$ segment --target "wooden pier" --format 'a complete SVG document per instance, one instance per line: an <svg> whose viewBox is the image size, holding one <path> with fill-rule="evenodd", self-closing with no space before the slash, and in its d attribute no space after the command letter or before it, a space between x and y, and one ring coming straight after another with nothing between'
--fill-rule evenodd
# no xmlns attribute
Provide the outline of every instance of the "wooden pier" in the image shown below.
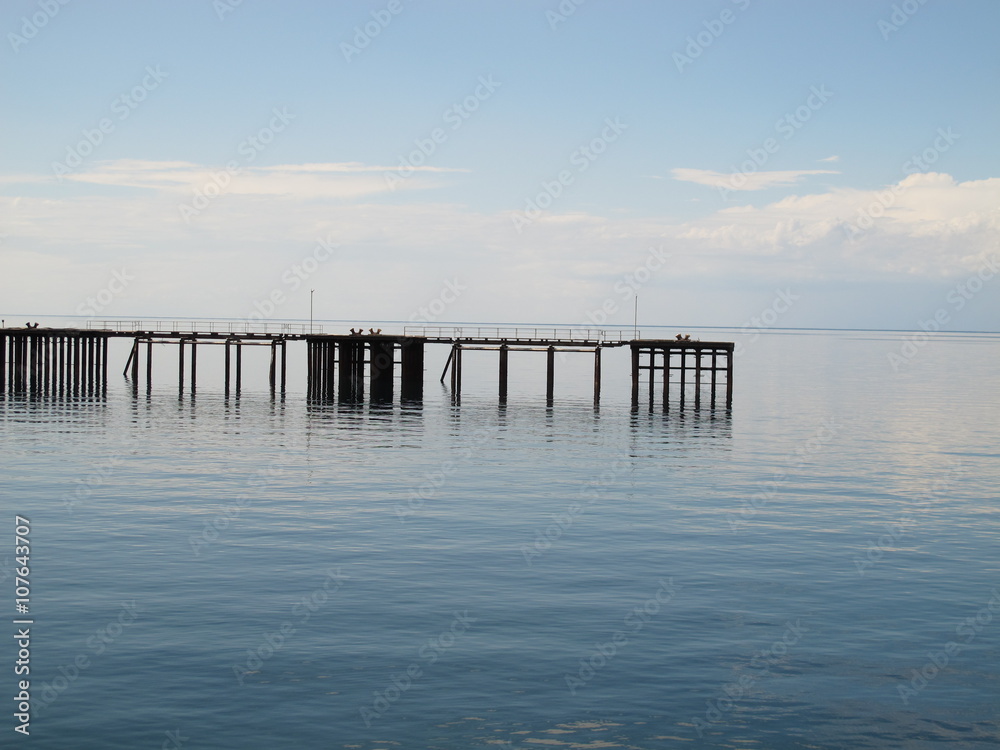
<svg viewBox="0 0 1000 750"><path fill-rule="evenodd" d="M641 339L636 331L571 328L488 328L419 326L405 328L402 334L360 333L326 334L319 327L296 324L258 324L125 321L91 321L89 329L0 328L0 392L52 396L106 393L108 382L108 343L111 338L132 338L132 345L122 373L137 395L143 383L148 394L154 386L154 346L177 346L177 391L195 393L198 381L198 351L205 346L224 346L224 395L242 395L244 346L270 347L268 378L271 395L287 392L288 342L306 342L306 391L309 399L342 402L392 403L398 394L401 401L420 401L423 396L426 345L446 345L451 348L440 381L448 380L453 402L460 402L465 351L496 351L498 355L497 395L501 405L508 400L509 358L513 352L543 352L546 358L545 394L549 406L555 399L556 353L584 353L592 356L594 404L600 404L602 383L602 351L607 348L631 347L632 406L637 409L644 386L650 410L658 403L666 412L672 405L715 408L724 401L726 410L732 408L734 343L671 339Z"/></svg>
<svg viewBox="0 0 1000 750"><path fill-rule="evenodd" d="M648 372L648 407L653 408L657 389L656 372L660 373L659 387L663 390L660 402L665 410L669 409L672 393L676 393L676 403L683 410L686 398L690 398L696 410L701 408L705 391L711 408L716 407L718 390L724 386L726 408L731 409L733 393L733 366L734 344L729 342L680 341L676 340L634 340L630 342L632 362L632 406L638 405L642 371Z"/></svg>
<svg viewBox="0 0 1000 750"><path fill-rule="evenodd" d="M101 331L41 329L0 329L0 392L24 392L47 395L90 395L104 392L107 386L108 372L108 339L115 334Z"/></svg>

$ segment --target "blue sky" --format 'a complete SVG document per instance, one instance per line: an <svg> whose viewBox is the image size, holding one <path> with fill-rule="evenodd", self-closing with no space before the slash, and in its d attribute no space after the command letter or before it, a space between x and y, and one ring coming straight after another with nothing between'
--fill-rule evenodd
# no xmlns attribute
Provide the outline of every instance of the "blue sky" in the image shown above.
<svg viewBox="0 0 1000 750"><path fill-rule="evenodd" d="M435 2L431 0L340 3L187 0L142 2L6 2L0 12L1 56L0 248L8 273L0 284L0 307L15 314L304 318L314 287L317 317L333 319L583 323L630 324L634 292L645 323L739 326L791 291L795 298L775 326L915 328L944 306L956 330L998 330L1000 301L992 268L1000 252L1000 113L996 91L1000 62L995 40L1000 8L994 1L766 2L755 0L688 2ZM971 279L975 291L957 311L948 296Z"/></svg>

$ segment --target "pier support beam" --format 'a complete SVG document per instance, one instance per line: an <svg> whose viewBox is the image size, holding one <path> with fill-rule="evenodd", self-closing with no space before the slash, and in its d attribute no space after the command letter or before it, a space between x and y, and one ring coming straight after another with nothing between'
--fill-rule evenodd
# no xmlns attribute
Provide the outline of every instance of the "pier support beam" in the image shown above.
<svg viewBox="0 0 1000 750"><path fill-rule="evenodd" d="M687 349L680 349L680 372L679 395L679 403L681 408L683 408L685 403L686 393L687 358Z"/></svg>
<svg viewBox="0 0 1000 750"><path fill-rule="evenodd" d="M196 390L197 368L197 344L196 340L191 340L191 362L190 369L191 393L194 394Z"/></svg>
<svg viewBox="0 0 1000 750"><path fill-rule="evenodd" d="M184 386L184 370L185 360L184 340L180 339L178 342L178 382L179 392L183 394Z"/></svg>
<svg viewBox="0 0 1000 750"><path fill-rule="evenodd" d="M602 368L602 363L601 359L602 355L602 351L600 346L595 348L594 355L594 402L595 406L600 403Z"/></svg>
<svg viewBox="0 0 1000 750"><path fill-rule="evenodd" d="M242 375L242 340L237 339L235 346L236 350L235 365L235 369L236 373L235 378L235 394L237 398L241 395Z"/></svg>
<svg viewBox="0 0 1000 750"><path fill-rule="evenodd" d="M727 372L726 395L726 406L727 410L731 410L733 397L733 356L734 352L731 349L727 354Z"/></svg>
<svg viewBox="0 0 1000 750"><path fill-rule="evenodd" d="M371 400L384 403L393 401L394 389L394 342L390 339L371 339L369 343L369 374L371 393Z"/></svg>
<svg viewBox="0 0 1000 750"><path fill-rule="evenodd" d="M355 357L353 361L354 369L352 373L352 383L354 391L354 397L359 402L364 400L365 389L364 370L366 351L366 346L363 340L359 340L354 343L355 353Z"/></svg>
<svg viewBox="0 0 1000 750"><path fill-rule="evenodd" d="M455 399L460 398L462 382L462 345L457 342L453 344L451 363L451 383L452 395Z"/></svg>
<svg viewBox="0 0 1000 750"><path fill-rule="evenodd" d="M671 371L672 351L668 348L664 348L663 352L664 362L663 368L662 397L662 406L664 411L669 411L670 375Z"/></svg>
<svg viewBox="0 0 1000 750"><path fill-rule="evenodd" d="M224 344L224 395L227 400L230 395L230 384L231 362L231 353L230 348L231 344L230 339L227 338Z"/></svg>
<svg viewBox="0 0 1000 750"><path fill-rule="evenodd" d="M102 338L103 359L102 362L102 393L106 393L108 384L109 338L106 334Z"/></svg>
<svg viewBox="0 0 1000 750"><path fill-rule="evenodd" d="M508 370L509 346L505 343L501 345L499 352L499 401L502 405L507 403L508 389Z"/></svg>
<svg viewBox="0 0 1000 750"><path fill-rule="evenodd" d="M640 359L640 349L638 344L632 342L631 347L631 378L632 384L631 401L634 409L638 406L639 383L640 373L639 367Z"/></svg>
<svg viewBox="0 0 1000 750"><path fill-rule="evenodd" d="M363 369L365 354L365 348L363 340L343 339L339 341L339 368L338 399L342 401L363 401L364 393Z"/></svg>
<svg viewBox="0 0 1000 750"><path fill-rule="evenodd" d="M137 389L138 385L139 361L139 338L135 338L131 358L131 375L133 390ZM78 375L78 361L74 361L75 376ZM77 360L76 356L73 360Z"/></svg>
<svg viewBox="0 0 1000 750"><path fill-rule="evenodd" d="M269 384L270 392L272 396L275 394L276 384L276 369L277 347L277 342L272 340L270 348Z"/></svg>
<svg viewBox="0 0 1000 750"><path fill-rule="evenodd" d="M286 391L287 369L287 360L286 341L283 337L280 342L281 363L280 378L280 386L281 394L284 395Z"/></svg>
<svg viewBox="0 0 1000 750"><path fill-rule="evenodd" d="M400 342L401 360L401 399L406 400L422 400L423 396L424 366L424 342L411 339L404 339Z"/></svg>
<svg viewBox="0 0 1000 750"><path fill-rule="evenodd" d="M692 353L695 359L695 409L700 411L701 401L701 376L702 350L696 350Z"/></svg>
<svg viewBox="0 0 1000 750"><path fill-rule="evenodd" d="M555 356L555 347L550 345L547 350L546 390L546 396L547 404L551 406L554 398L554 378Z"/></svg>

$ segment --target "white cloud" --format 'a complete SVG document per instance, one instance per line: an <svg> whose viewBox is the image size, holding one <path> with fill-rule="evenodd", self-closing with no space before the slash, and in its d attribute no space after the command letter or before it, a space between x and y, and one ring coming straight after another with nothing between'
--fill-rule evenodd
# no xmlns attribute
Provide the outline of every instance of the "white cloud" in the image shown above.
<svg viewBox="0 0 1000 750"><path fill-rule="evenodd" d="M221 185L223 193L252 195L293 196L304 199L317 198L347 199L378 194L397 188L422 188L430 186L428 182L412 175L438 175L466 172L470 170L425 166L408 168L409 179L398 178L398 168L353 162L280 165L261 167L237 165L233 172L222 166L201 165L182 161L156 161L123 159L95 163L88 168L63 175L63 179L74 183L114 187L127 187L192 194L194 190L204 190L207 185ZM0 176L0 184L22 184L55 183L58 178L33 175ZM387 173L397 177L391 188L386 178Z"/></svg>
<svg viewBox="0 0 1000 750"><path fill-rule="evenodd" d="M722 173L709 170L689 168L676 168L671 170L671 174L678 180L734 191L756 191L776 186L789 185L800 182L805 176L820 174L839 174L839 172L828 170L803 170L761 171L753 173Z"/></svg>
<svg viewBox="0 0 1000 750"><path fill-rule="evenodd" d="M111 268L126 264L137 279L108 315L179 314L230 316L246 314L252 301L281 285L282 272L308 253L320 236L341 245L339 255L309 283L323 290L323 317L403 318L438 292L443 279L457 276L469 287L450 319L582 320L583 313L605 298L623 274L633 271L652 247L663 247L672 259L644 294L644 306L662 304L668 313L677 296L663 285L690 290L791 279L840 280L930 280L970 273L1000 247L1000 178L959 183L947 174L916 174L880 190L837 189L786 198L760 206L733 206L683 223L658 217L549 211L517 234L507 212L478 212L457 204L408 201L381 202L378 192L359 192L365 185L335 188L312 181L381 179L379 168L360 165L286 165L249 172L240 190L226 192L188 225L177 214L178 195L187 195L190 176L212 172L210 168L186 163L143 162L91 170L113 185L134 185L144 190L38 198L35 187L21 196L0 196L0 230L6 270L0 291L8 309L72 312L82 295L100 290ZM286 315L297 315L307 303L291 294ZM848 230L872 214L872 223L857 235Z"/></svg>
<svg viewBox="0 0 1000 750"><path fill-rule="evenodd" d="M840 155L832 155L818 160L821 162L836 162L840 160Z"/></svg>

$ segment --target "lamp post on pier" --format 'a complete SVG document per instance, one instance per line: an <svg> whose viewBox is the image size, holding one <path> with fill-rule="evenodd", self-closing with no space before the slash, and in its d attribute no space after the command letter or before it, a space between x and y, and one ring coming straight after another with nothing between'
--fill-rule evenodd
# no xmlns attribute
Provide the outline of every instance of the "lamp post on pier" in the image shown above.
<svg viewBox="0 0 1000 750"><path fill-rule="evenodd" d="M313 332L313 298L315 289L310 289L310 326L309 330L311 335Z"/></svg>

